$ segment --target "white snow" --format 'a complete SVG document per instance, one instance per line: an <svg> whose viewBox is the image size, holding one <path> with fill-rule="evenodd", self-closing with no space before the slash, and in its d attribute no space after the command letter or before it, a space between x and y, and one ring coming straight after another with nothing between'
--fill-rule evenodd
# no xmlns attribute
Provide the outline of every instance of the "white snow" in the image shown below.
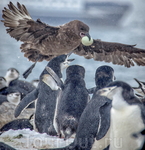
<svg viewBox="0 0 145 150"><path fill-rule="evenodd" d="M18 150L36 150L42 148L50 148L63 147L68 145L73 142L73 141L75 139L71 138L65 141L63 140L65 139L61 139L57 137L53 137L48 135L45 133L41 134L33 130L34 131L32 131L28 129L25 129L21 130L10 130L3 133L0 137L0 141L5 143L17 149Z"/></svg>

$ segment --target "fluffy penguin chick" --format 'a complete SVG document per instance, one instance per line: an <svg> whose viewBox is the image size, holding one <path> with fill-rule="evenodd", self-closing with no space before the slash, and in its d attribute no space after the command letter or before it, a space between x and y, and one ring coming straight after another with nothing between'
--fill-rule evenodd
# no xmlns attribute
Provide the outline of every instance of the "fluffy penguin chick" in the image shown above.
<svg viewBox="0 0 145 150"><path fill-rule="evenodd" d="M11 93L7 95L7 100L11 103L17 106L19 103L21 99L21 94L18 92L14 93Z"/></svg>
<svg viewBox="0 0 145 150"><path fill-rule="evenodd" d="M10 90L13 89L14 89L20 92L21 94L22 99L24 97L29 93L35 89L35 85L34 87L33 84L24 80L19 80L19 75L20 75L18 70L14 68L9 68L6 73L5 78L6 79L8 88L7 87L7 92L8 94ZM34 107L34 104L30 106L30 107Z"/></svg>
<svg viewBox="0 0 145 150"><path fill-rule="evenodd" d="M102 89L98 91L98 94L105 96L112 100L111 117L110 137L110 150L136 150L142 147L143 142L144 140L143 136L139 136L138 138L134 138L132 135L144 129L145 125L145 111L144 107L137 97L135 97L133 89L126 83L121 81L115 81L110 84L105 88Z"/></svg>
<svg viewBox="0 0 145 150"><path fill-rule="evenodd" d="M13 68L9 68L6 73L5 78L7 82L7 87L11 81L19 78L19 71L17 69Z"/></svg>
<svg viewBox="0 0 145 150"><path fill-rule="evenodd" d="M11 93L6 95L2 95L6 97L6 100L2 102L2 104L0 106L0 128L7 123L15 119L14 115L14 111L16 107L19 103L21 100L21 95L20 93L16 91L15 93L14 91ZM21 115L20 117L19 115L19 119L22 118L26 118L30 116L34 111L35 110L25 110Z"/></svg>

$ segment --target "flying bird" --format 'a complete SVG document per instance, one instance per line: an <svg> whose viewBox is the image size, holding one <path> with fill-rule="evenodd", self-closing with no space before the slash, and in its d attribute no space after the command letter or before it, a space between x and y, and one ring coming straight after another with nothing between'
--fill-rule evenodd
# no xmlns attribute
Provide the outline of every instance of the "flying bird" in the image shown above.
<svg viewBox="0 0 145 150"><path fill-rule="evenodd" d="M62 25L55 27L44 23L38 18L35 22L29 14L25 6L18 3L16 8L11 1L8 5L8 9L4 7L2 18L3 17L2 21L7 28L7 33L9 33L11 37L15 38L18 41L22 41L23 43L20 48L22 53L23 52L25 57L26 57L31 61L36 62L40 62L44 60L48 61L55 57L59 55L66 54L72 52L78 55L83 56L88 59L92 58L97 61L111 62L114 64L123 65L126 67L130 67L135 65L135 63L140 66L145 66L145 49L136 48L135 45L129 45L118 43L105 42L100 40L94 39L93 40L89 34L89 26L82 22L78 20L74 20ZM84 41L92 43L93 44L84 44ZM83 40L84 36L86 39ZM86 38L88 36L88 41ZM91 46L84 46L89 45Z"/></svg>

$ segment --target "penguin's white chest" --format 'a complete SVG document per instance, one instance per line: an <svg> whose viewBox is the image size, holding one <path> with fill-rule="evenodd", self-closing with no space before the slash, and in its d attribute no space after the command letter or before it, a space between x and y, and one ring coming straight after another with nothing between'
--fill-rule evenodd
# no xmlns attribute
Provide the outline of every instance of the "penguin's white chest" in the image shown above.
<svg viewBox="0 0 145 150"><path fill-rule="evenodd" d="M131 135L134 133L137 133L141 131L145 127L141 117L141 111L138 105L128 105L127 103L126 107L124 107L121 109L116 109L112 107L111 112L111 121L110 138L110 150L135 150L139 148L144 140L144 138L142 137L135 138ZM119 104L119 101L118 102Z"/></svg>

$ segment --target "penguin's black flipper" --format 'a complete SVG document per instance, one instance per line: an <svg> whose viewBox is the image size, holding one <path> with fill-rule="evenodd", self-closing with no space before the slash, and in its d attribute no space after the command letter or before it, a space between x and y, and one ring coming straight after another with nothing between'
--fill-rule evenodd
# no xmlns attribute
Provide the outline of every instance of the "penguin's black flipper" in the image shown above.
<svg viewBox="0 0 145 150"><path fill-rule="evenodd" d="M16 149L2 142L0 142L0 150L16 150Z"/></svg>
<svg viewBox="0 0 145 150"><path fill-rule="evenodd" d="M17 117L18 117L23 110L31 103L37 99L38 95L38 91L39 90L35 89L34 90L25 96L18 105L15 110L14 116Z"/></svg>
<svg viewBox="0 0 145 150"><path fill-rule="evenodd" d="M36 62L30 66L23 74L23 77L26 79L32 71L36 64Z"/></svg>
<svg viewBox="0 0 145 150"><path fill-rule="evenodd" d="M55 81L60 88L63 89L64 86L63 83L57 75L50 67L46 66L46 69L51 76Z"/></svg>
<svg viewBox="0 0 145 150"><path fill-rule="evenodd" d="M99 131L98 131L96 136L96 140L99 140L105 136L107 132L110 127L110 113L112 105L111 104L111 100L108 99L108 103L107 101L102 107L101 106L99 112L101 120L100 122L100 126Z"/></svg>

